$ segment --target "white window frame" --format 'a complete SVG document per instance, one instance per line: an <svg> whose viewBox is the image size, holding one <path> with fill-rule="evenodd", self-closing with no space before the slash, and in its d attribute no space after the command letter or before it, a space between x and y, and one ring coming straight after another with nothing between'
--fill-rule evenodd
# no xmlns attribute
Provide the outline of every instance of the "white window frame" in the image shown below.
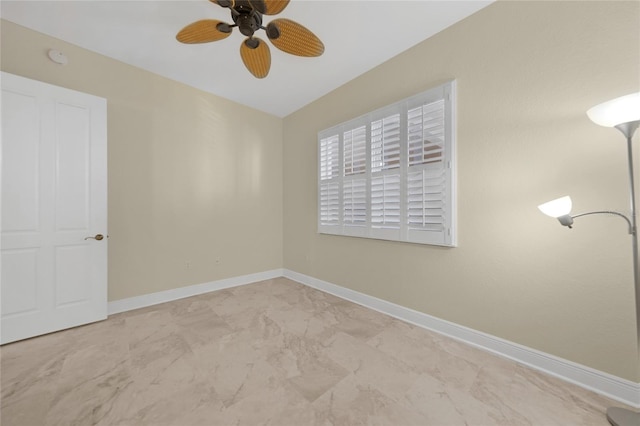
<svg viewBox="0 0 640 426"><path fill-rule="evenodd" d="M322 131L318 133L318 233L369 238L453 247L457 246L456 154L456 81L452 80L434 88ZM408 110L430 105L443 100L444 119L441 123L444 134L442 152L439 161L409 165ZM399 167L372 171L372 123L391 116L400 113L400 142ZM391 182L388 188L395 189L394 178L399 174L399 224L395 225L394 215L395 197L382 198L383 202L388 202L392 209L389 226L376 226L372 218L372 183L383 177ZM366 170L362 173L345 175L344 142L344 133L362 126L366 126ZM366 221L354 224L344 220L345 210L353 211L345 206L345 182L362 179L366 180ZM322 173L323 166L322 147L328 137L339 137L338 151L339 155L339 173L329 176ZM329 186L333 189L338 188L338 219L330 222L321 219L327 216L328 202L323 200ZM410 218L409 213L410 205L413 219L417 210L419 214L417 221ZM336 209L334 193L330 209ZM410 194L409 173L413 178ZM436 201L426 201L432 194ZM425 114L422 123L430 122ZM415 180L417 173L423 175ZM376 201L380 207L379 195ZM435 218L431 223L429 217Z"/></svg>

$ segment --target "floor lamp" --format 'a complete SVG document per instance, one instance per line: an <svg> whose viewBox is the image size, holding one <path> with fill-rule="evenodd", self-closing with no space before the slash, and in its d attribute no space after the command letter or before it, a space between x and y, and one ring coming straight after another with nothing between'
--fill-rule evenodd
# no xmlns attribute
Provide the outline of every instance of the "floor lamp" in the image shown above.
<svg viewBox="0 0 640 426"><path fill-rule="evenodd" d="M574 219L582 216L598 214L609 214L619 216L627 222L632 241L635 294L636 325L638 353L640 357L640 275L638 253L638 237L637 233L632 146L632 136L640 124L640 92L638 92L600 104L587 111L587 115L596 124L607 127L614 127L623 133L627 141L628 164L630 187L630 217L615 211L596 211L583 213L575 215L570 214L572 205L570 197L566 196L538 206L541 211L549 216L557 218L563 226L572 227ZM607 419L614 426L640 426L640 413L617 407L607 408Z"/></svg>

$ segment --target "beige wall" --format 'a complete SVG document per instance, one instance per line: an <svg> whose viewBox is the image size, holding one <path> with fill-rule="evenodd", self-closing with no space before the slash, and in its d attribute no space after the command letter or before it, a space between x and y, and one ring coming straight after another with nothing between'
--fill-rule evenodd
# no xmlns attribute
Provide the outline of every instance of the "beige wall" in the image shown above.
<svg viewBox="0 0 640 426"><path fill-rule="evenodd" d="M103 97L108 100L109 270L109 301L282 267L282 120L77 47L2 20L1 29L1 69L5 71ZM54 65L45 54L51 48L60 49L70 58L67 66ZM185 262L191 262L191 267L186 269Z"/></svg>
<svg viewBox="0 0 640 426"><path fill-rule="evenodd" d="M590 106L640 89L640 3L636 2L497 2L284 119L284 263L285 267L632 380L639 381L635 340L631 245L624 221L613 216L579 218L571 231L537 211L537 204L569 193L574 199L575 212L598 209L628 210L625 142L618 131L593 125L584 113ZM459 248L446 248L316 234L316 137L318 131L434 86L452 77L458 80L458 202Z"/></svg>

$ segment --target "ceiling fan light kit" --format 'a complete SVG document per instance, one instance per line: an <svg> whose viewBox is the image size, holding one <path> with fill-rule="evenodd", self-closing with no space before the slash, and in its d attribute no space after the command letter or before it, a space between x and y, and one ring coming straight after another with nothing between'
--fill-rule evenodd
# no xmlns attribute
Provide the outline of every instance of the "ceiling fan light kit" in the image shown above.
<svg viewBox="0 0 640 426"><path fill-rule="evenodd" d="M240 54L246 68L257 78L263 78L267 76L270 70L271 60L270 50L266 42L253 35L260 29L265 30L267 37L275 47L287 53L304 57L316 57L322 55L324 51L324 46L321 40L308 29L294 21L282 18L275 19L263 27L263 15L276 15L286 8L290 0L209 0L220 6L230 9L233 24L213 19L200 20L186 26L177 34L176 39L180 42L187 44L207 43L227 38L235 27L239 28L240 33L247 37L240 46Z"/></svg>

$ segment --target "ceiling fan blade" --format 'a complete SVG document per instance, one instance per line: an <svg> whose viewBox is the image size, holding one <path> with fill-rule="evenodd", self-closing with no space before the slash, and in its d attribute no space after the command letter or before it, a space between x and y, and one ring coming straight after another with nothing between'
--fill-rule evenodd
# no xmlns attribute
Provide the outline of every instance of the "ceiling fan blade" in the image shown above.
<svg viewBox="0 0 640 426"><path fill-rule="evenodd" d="M218 20L208 19L197 21L185 27L177 34L176 39L180 42L188 44L205 43L220 40L228 37L231 33L231 29L230 25Z"/></svg>
<svg viewBox="0 0 640 426"><path fill-rule="evenodd" d="M264 0L266 10L265 10L264 14L269 15L274 15L278 14L284 10L288 5L290 0Z"/></svg>
<svg viewBox="0 0 640 426"><path fill-rule="evenodd" d="M240 50L241 57L247 69L257 78L263 78L267 76L270 70L271 58L269 47L264 41L256 37L255 37L245 39L241 45Z"/></svg>
<svg viewBox="0 0 640 426"><path fill-rule="evenodd" d="M249 0L249 3L253 9L263 14L264 14L266 10L265 1L263 0Z"/></svg>
<svg viewBox="0 0 640 426"><path fill-rule="evenodd" d="M279 49L283 51L294 55L308 57L313 57L322 55L324 51L324 46L321 40L312 32L303 26L289 19L280 18L270 22L266 28L266 33L273 44Z"/></svg>
<svg viewBox="0 0 640 426"><path fill-rule="evenodd" d="M209 0L213 3L217 4L222 7L231 8L233 8L235 4L235 0Z"/></svg>

